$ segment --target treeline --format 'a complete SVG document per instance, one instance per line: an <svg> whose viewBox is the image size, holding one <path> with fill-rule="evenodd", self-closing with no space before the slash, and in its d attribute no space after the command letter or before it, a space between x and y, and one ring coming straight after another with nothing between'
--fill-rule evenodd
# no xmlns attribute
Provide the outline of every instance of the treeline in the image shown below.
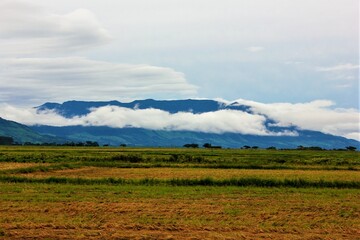
<svg viewBox="0 0 360 240"><path fill-rule="evenodd" d="M98 147L100 146L98 142L94 141L76 142L74 142L70 141L72 142L58 143L53 142L51 143L36 143L26 142L23 144L21 145L28 146L65 146L82 147Z"/></svg>
<svg viewBox="0 0 360 240"><path fill-rule="evenodd" d="M50 142L40 143L27 142L21 143L15 142L13 138L8 136L0 136L0 145L13 145L36 146L61 146L84 147L99 147L100 145L98 142L94 141L76 142L72 141L63 143ZM317 150L315 151L324 150L328 150L318 146L314 146L306 147L301 145L295 148L297 150ZM202 144L202 147L208 149L221 149L223 146L215 146L209 143ZM355 151L357 148L353 146L348 146L344 148L331 149L338 151ZM183 147L188 148L200 148L200 145L196 143L188 143L183 145ZM288 148L278 148L271 146L264 149L271 150L295 150ZM261 149L257 146L253 146L245 145L239 148L242 149ZM126 144L120 144L119 147L126 147ZM104 143L104 147L111 146Z"/></svg>
<svg viewBox="0 0 360 240"><path fill-rule="evenodd" d="M13 145L14 143L14 139L11 137L4 136L0 136L0 145Z"/></svg>
<svg viewBox="0 0 360 240"><path fill-rule="evenodd" d="M264 149L271 150L313 150L317 151L324 150L329 150L317 146L313 146L307 147L301 145L293 149L289 148L279 148L279 149L273 146L271 146ZM342 151L355 151L357 148L353 146L346 146L348 147L342 148L333 149L331 150ZM214 146L209 143L206 143L202 145L203 148L214 149L220 149L223 147L221 146ZM199 144L193 143L187 143L189 144L184 144L183 147L188 148L199 148L200 146ZM258 146L253 146L245 145L241 147L239 148L241 149L262 149Z"/></svg>
<svg viewBox="0 0 360 240"><path fill-rule="evenodd" d="M47 143L49 142L39 143L27 142L21 143L15 142L13 138L12 137L4 136L0 136L0 145L14 145L33 146L79 146L92 147L96 147L100 146L98 142L94 141L76 142L70 141L72 142L59 143L53 142Z"/></svg>
<svg viewBox="0 0 360 240"><path fill-rule="evenodd" d="M300 150L327 150L322 148L321 147L313 146L309 147L305 147L300 145L295 149ZM355 151L357 148L353 146L347 146L347 147L343 149L343 148L333 149L331 150L344 151Z"/></svg>
<svg viewBox="0 0 360 240"><path fill-rule="evenodd" d="M192 144L187 144L183 145L183 147L188 148L199 148L199 144L191 143ZM209 143L207 143L203 144L203 147L206 148L215 148L219 149L223 148L220 146L214 146Z"/></svg>

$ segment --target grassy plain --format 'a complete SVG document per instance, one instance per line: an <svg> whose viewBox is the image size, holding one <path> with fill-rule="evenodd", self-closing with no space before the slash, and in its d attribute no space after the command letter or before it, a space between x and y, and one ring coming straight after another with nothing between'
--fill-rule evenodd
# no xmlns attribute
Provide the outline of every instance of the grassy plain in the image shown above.
<svg viewBox="0 0 360 240"><path fill-rule="evenodd" d="M360 239L360 153L347 151L242 150L224 149L220 150L200 149L83 148L43 147L0 147L0 239L266 239ZM241 186L226 184L226 181L241 182ZM293 179L298 180L296 187L290 184ZM282 181L282 185L273 185L274 181Z"/></svg>

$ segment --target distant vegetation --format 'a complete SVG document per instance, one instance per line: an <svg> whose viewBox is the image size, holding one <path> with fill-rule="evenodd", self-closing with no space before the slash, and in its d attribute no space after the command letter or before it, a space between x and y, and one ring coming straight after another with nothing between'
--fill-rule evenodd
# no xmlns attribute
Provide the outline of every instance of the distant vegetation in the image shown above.
<svg viewBox="0 0 360 240"><path fill-rule="evenodd" d="M23 143L14 142L14 139L12 137L4 136L0 136L0 145L13 145L36 146L59 146L82 147L99 147L100 145L97 141L74 142L74 141L62 143L51 142L37 143L27 142ZM317 146L306 147L301 145L294 149L299 150L328 150ZM222 149L222 146L215 146L209 143L204 143L201 147L208 149ZM344 151L355 151L357 148L353 146L348 146L346 148L334 149L331 150ZM188 143L183 145L184 148L198 148L201 146L196 143ZM244 145L239 149L261 149L257 146L252 146ZM277 150L276 147L271 146L264 149L271 150ZM119 147L127 147L127 144L120 144ZM104 144L103 147L112 147L108 144ZM279 150L292 150L290 149L284 148Z"/></svg>
<svg viewBox="0 0 360 240"><path fill-rule="evenodd" d="M95 141L75 142L67 142L63 143L49 142L51 143L45 142L41 143L25 142L22 144L23 143L14 142L14 140L12 137L0 136L0 145L14 145L33 146L63 146L82 147L99 147L100 145Z"/></svg>
<svg viewBox="0 0 360 240"><path fill-rule="evenodd" d="M320 150L284 150L250 149L228 149L186 148L158 148L106 147L93 147L93 142L87 146L80 147L66 146L17 146L1 147L0 156L0 162L16 162L21 163L25 162L38 163L57 163L76 164L80 166L123 167L177 167L182 166L200 168L214 168L257 169L312 169L316 168L323 169L342 169L346 168L356 169L360 167L360 152L347 150L346 151Z"/></svg>
<svg viewBox="0 0 360 240"><path fill-rule="evenodd" d="M214 148L212 149L216 148L214 149L220 149L223 147L219 146L213 146L213 145L209 143L207 143L203 144L203 147L206 148Z"/></svg>
<svg viewBox="0 0 360 240"><path fill-rule="evenodd" d="M190 144L184 144L183 147L188 148L199 148L199 144L192 143Z"/></svg>
<svg viewBox="0 0 360 240"><path fill-rule="evenodd" d="M13 145L14 143L14 141L12 137L2 136L0 136L0 145Z"/></svg>

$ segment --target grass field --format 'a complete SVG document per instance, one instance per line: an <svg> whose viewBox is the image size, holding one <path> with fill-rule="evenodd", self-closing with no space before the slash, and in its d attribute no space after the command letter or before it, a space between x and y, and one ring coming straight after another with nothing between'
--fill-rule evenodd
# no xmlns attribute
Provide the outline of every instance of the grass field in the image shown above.
<svg viewBox="0 0 360 240"><path fill-rule="evenodd" d="M190 149L92 148L0 147L0 239L360 239L360 153L347 151L244 150L222 149Z"/></svg>

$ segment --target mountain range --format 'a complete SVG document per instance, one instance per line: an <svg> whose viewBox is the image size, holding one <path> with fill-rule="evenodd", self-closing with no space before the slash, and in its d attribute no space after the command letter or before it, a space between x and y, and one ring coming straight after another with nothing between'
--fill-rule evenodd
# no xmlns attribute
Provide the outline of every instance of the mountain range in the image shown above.
<svg viewBox="0 0 360 240"><path fill-rule="evenodd" d="M196 100L192 99L184 100L159 100L147 99L145 100L136 100L128 103L124 103L117 101L99 101L95 102L85 101L68 101L61 104L57 103L46 103L40 106L36 107L38 112L52 110L61 115L67 118L78 116L82 116L90 113L92 108L97 108L107 106L114 106L126 108L131 109L148 109L150 108L162 110L171 113L171 114L181 112L191 112L195 114L217 111L223 109L237 110L247 112L251 112L251 106L241 105L236 102L229 104L225 104L221 102L212 100Z"/></svg>
<svg viewBox="0 0 360 240"><path fill-rule="evenodd" d="M265 126L267 130L275 133L292 132L296 132L296 135L282 134L266 135L246 134L231 132L223 132L219 133L189 130L157 129L150 129L142 127L130 126L118 127L102 125L85 125L55 126L41 125L27 126L0 118L0 136L8 136L13 137L15 141L20 143L29 142L37 143L48 142L53 142L62 143L68 141L78 142L91 141L96 141L102 145L106 144L116 146L123 144L131 146L147 146L156 147L160 146L169 147L179 147L185 144L194 143L201 145L208 143L226 148L238 148L244 146L257 146L261 148L265 148L271 146L279 148L295 148L299 146L315 146L327 149L338 148L344 148L348 146L354 146L359 148L360 144L358 141L311 130L301 129L296 126L279 127L274 120L264 115L266 119ZM46 103L35 108L37 112L43 116L50 112L58 114L66 119L79 118L86 116L95 109L108 106L114 106L122 108L135 110L142 109L155 109L163 111L170 114L183 113L191 113L196 115L205 113L209 113L226 110L252 114L252 107L235 102L226 104L215 100L163 100L161 101L148 99L124 103L117 101L104 101L100 102L80 101L69 101L62 103ZM142 116L145 120L148 116Z"/></svg>

